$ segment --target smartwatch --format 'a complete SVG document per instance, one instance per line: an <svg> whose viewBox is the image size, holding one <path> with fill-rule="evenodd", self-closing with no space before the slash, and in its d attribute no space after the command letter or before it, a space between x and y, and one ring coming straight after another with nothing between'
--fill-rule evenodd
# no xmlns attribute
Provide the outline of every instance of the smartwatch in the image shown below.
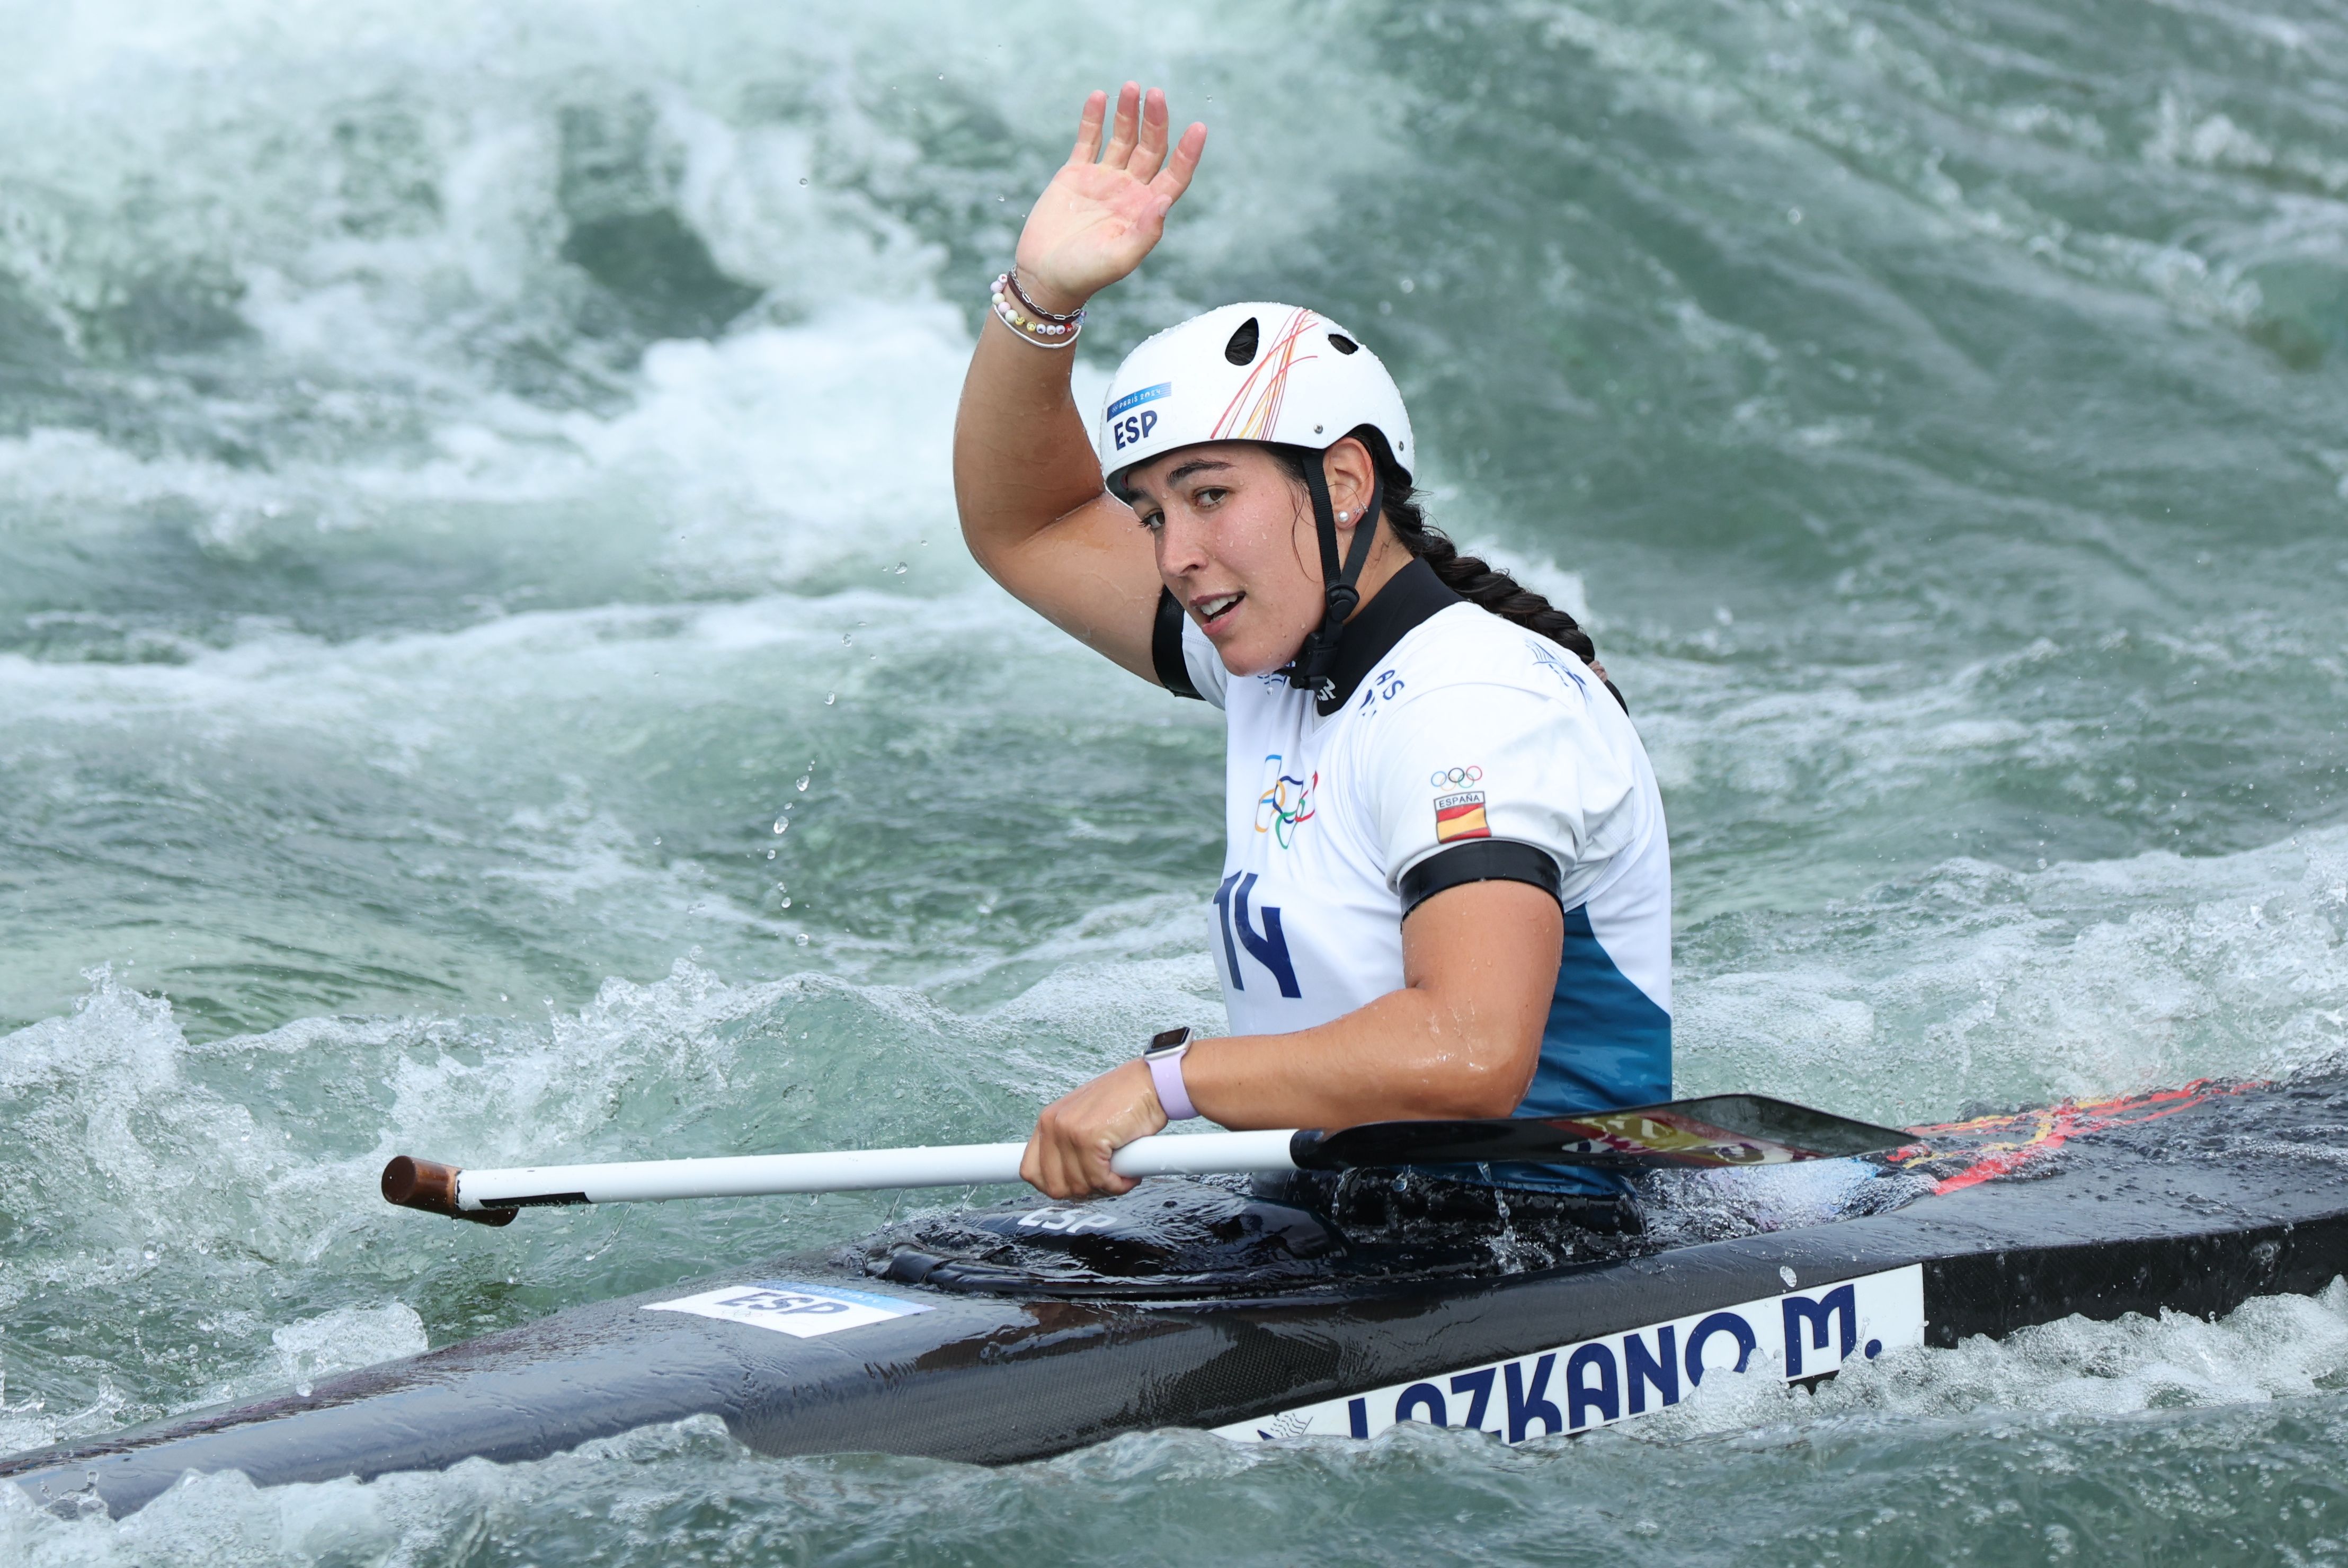
<svg viewBox="0 0 2348 1568"><path fill-rule="evenodd" d="M1188 1026L1180 1026L1155 1035L1140 1057L1148 1067L1159 1100L1169 1122L1192 1119L1199 1115L1189 1098L1183 1078L1181 1061L1189 1047L1191 1031Z"/></svg>

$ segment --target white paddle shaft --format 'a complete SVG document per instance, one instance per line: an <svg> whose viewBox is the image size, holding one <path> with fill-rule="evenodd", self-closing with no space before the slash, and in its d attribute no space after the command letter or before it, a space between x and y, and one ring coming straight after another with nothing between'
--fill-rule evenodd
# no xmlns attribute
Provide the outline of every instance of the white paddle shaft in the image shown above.
<svg viewBox="0 0 2348 1568"><path fill-rule="evenodd" d="M1025 1143L1002 1143L464 1171L457 1178L457 1206L468 1212L572 1195L592 1203L1016 1182ZM1112 1170L1128 1177L1285 1171L1298 1169L1289 1156L1292 1130L1145 1137L1121 1147L1112 1158Z"/></svg>

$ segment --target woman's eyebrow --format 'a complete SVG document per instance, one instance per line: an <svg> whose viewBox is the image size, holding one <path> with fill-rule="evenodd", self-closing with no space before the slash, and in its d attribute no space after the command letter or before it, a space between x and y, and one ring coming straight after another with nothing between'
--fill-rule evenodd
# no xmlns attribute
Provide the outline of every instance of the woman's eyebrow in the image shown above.
<svg viewBox="0 0 2348 1568"><path fill-rule="evenodd" d="M1227 469L1232 466L1227 461L1217 459L1195 459L1176 467L1165 476L1165 482L1170 486L1195 473Z"/></svg>

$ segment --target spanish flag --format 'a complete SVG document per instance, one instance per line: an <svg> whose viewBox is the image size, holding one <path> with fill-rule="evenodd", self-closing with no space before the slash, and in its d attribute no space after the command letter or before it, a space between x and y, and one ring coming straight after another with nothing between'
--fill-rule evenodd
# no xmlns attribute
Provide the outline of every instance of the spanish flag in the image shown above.
<svg viewBox="0 0 2348 1568"><path fill-rule="evenodd" d="M1483 793L1471 791L1440 797L1434 801L1437 837L1439 843L1460 840L1490 837Z"/></svg>

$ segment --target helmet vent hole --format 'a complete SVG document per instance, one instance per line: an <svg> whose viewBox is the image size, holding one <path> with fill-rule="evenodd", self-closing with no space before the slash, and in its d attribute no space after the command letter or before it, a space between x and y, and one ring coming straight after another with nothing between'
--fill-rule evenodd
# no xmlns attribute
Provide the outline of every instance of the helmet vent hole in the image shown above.
<svg viewBox="0 0 2348 1568"><path fill-rule="evenodd" d="M1349 356L1358 351L1360 346L1355 341L1341 333L1327 333L1327 338L1332 346L1341 353Z"/></svg>
<svg viewBox="0 0 2348 1568"><path fill-rule="evenodd" d="M1242 366L1251 364L1257 354L1260 343L1260 325L1257 318L1251 316L1232 334L1224 349L1224 356L1231 365Z"/></svg>

